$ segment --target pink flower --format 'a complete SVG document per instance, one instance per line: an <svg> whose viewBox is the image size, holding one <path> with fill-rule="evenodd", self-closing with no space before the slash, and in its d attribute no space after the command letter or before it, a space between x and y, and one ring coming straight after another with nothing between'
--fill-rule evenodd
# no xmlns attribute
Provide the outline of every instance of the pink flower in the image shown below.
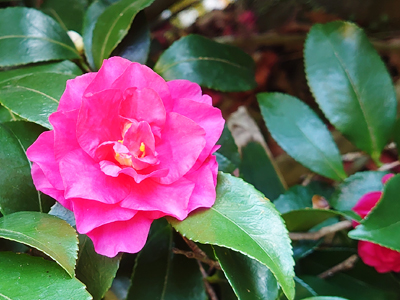
<svg viewBox="0 0 400 300"><path fill-rule="evenodd" d="M224 123L220 110L212 106L210 97L203 94L197 84L184 80L165 81L148 67L117 57L106 59L98 73L89 73L68 81L57 111L48 118L55 130L44 132L28 150L27 155L33 163L32 174L36 188L54 198L65 207L74 212L78 232L86 234L91 238L98 253L111 257L120 252L137 253L144 246L152 221L165 216L171 216L183 221L192 211L200 207L210 208L213 204L216 196L215 188L218 167L213 152L219 148L215 145L221 134Z"/></svg>
<svg viewBox="0 0 400 300"><path fill-rule="evenodd" d="M358 253L364 263L375 268L378 272L383 273L392 271L396 272L400 272L400 252L395 251L390 249L371 242L363 241L358 241ZM378 202L383 194L381 191L371 192L363 195L357 203L353 208L354 211L363 218L365 218ZM395 175L391 174L387 174L382 179L383 184L385 182ZM357 226L360 224L355 222L353 226Z"/></svg>

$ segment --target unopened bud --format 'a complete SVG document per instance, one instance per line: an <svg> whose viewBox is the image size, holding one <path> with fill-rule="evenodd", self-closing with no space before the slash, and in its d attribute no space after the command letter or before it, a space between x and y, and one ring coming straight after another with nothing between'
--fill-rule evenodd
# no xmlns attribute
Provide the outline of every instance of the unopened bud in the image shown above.
<svg viewBox="0 0 400 300"><path fill-rule="evenodd" d="M82 54L84 49L83 39L81 35L78 33L74 31L71 30L67 32L70 38L73 42L75 46L79 53L80 54Z"/></svg>

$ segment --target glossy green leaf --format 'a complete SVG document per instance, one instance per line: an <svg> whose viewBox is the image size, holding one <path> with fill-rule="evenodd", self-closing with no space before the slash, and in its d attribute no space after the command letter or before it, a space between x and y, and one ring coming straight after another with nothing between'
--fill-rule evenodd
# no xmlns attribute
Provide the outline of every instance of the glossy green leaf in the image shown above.
<svg viewBox="0 0 400 300"><path fill-rule="evenodd" d="M172 227L163 219L153 222L147 243L138 255L132 276L132 283L128 295L127 300L139 299L170 300L202 300L206 298L202 276L200 272L199 267L195 260L189 259L182 255L177 255L172 253L173 241L173 236Z"/></svg>
<svg viewBox="0 0 400 300"><path fill-rule="evenodd" d="M324 296L318 296L316 297L311 297L302 299L305 300L348 300L348 299L340 297L336 297Z"/></svg>
<svg viewBox="0 0 400 300"><path fill-rule="evenodd" d="M285 192L285 189L276 171L274 166L262 145L256 142L251 142L241 148L242 156L242 160L240 166L240 175L245 181L253 185L258 190L263 193L266 197L272 201L278 198L281 194Z"/></svg>
<svg viewBox="0 0 400 300"><path fill-rule="evenodd" d="M400 150L400 117L396 122L393 131L393 139L396 144L398 150L399 148ZM398 156L400 154L399 152Z"/></svg>
<svg viewBox="0 0 400 300"><path fill-rule="evenodd" d="M42 11L55 19L61 26L65 31L73 30L79 33L82 31L85 1L81 0L70 0L66 1L52 0L45 0L40 7Z"/></svg>
<svg viewBox="0 0 400 300"><path fill-rule="evenodd" d="M154 0L121 0L106 8L102 14L98 18L93 31L92 46L92 51L94 63L97 69L101 67L103 60L109 57L112 52L127 34L133 20L138 12L149 6Z"/></svg>
<svg viewBox="0 0 400 300"><path fill-rule="evenodd" d="M233 289L240 300L264 300L277 299L279 292L279 287L275 278L271 271L266 266L251 258L238 252L225 248L214 246L215 254L227 279L230 283Z"/></svg>
<svg viewBox="0 0 400 300"><path fill-rule="evenodd" d="M58 63L49 63L24 67L0 72L0 85L3 85L10 81L16 80L26 76L33 75L36 73L45 72L50 73L48 72L60 74L73 75L77 76L82 74L82 72L77 65L70 61L63 61Z"/></svg>
<svg viewBox="0 0 400 300"><path fill-rule="evenodd" d="M314 25L310 31L305 44L305 68L310 87L320 107L331 123L359 148L368 153L377 161L392 132L396 117L396 111L397 101L391 78L382 61L363 31L357 25L346 22L339 21L330 23Z"/></svg>
<svg viewBox="0 0 400 300"><path fill-rule="evenodd" d="M346 179L340 184L330 200L330 204L336 209L350 215L358 215L353 212L352 209L356 204L361 197L365 194L374 191L380 191L383 189L382 178L387 172L371 171L366 171L364 172L359 172L353 175Z"/></svg>
<svg viewBox="0 0 400 300"><path fill-rule="evenodd" d="M326 126L312 110L305 104L296 98L288 95L277 93L260 93L257 96L263 118L272 136L283 149L292 157L299 162L313 171L326 177L336 180L341 180L346 178L339 151L331 135Z"/></svg>
<svg viewBox="0 0 400 300"><path fill-rule="evenodd" d="M209 209L197 211L181 222L169 217L169 221L176 230L189 239L202 243L215 245L235 250L255 259L267 266L272 272L288 298L292 300L294 296L293 267L292 251L286 229L281 218L270 201L266 198L252 186L240 179L220 172L218 179L216 203Z"/></svg>
<svg viewBox="0 0 400 300"><path fill-rule="evenodd" d="M0 212L4 215L19 211L43 211L42 205L39 194L33 184L31 173L31 168L30 163L25 153L25 150L22 143L12 131L4 125L0 124L0 194Z"/></svg>
<svg viewBox="0 0 400 300"><path fill-rule="evenodd" d="M59 100L64 91L66 84L66 80L76 77L73 75L54 73L42 73L40 72L10 80L0 85L0 103L14 113L23 118L43 126L52 130L52 127L48 120L49 115L57 110Z"/></svg>
<svg viewBox="0 0 400 300"><path fill-rule="evenodd" d="M310 230L313 227L330 218L342 216L343 215L339 212L331 210L319 209L303 209L299 210L294 210L284 214L282 216L285 222L287 229L291 232L301 232Z"/></svg>
<svg viewBox="0 0 400 300"><path fill-rule="evenodd" d="M76 276L80 281L86 285L87 289L93 297L94 300L101 300L110 287L117 272L118 271L121 254L113 258L110 258L96 253L94 249L93 242L85 235L79 235L79 247L78 258L76 264Z"/></svg>
<svg viewBox="0 0 400 300"><path fill-rule="evenodd" d="M85 14L84 18L82 34L84 45L85 54L88 62L90 66L93 70L96 69L93 58L92 50L92 46L93 32L96 25L97 21L100 16L110 4L106 3L106 1L96 0L90 5Z"/></svg>
<svg viewBox="0 0 400 300"><path fill-rule="evenodd" d="M361 224L349 233L349 237L356 239L368 241L379 244L385 247L399 251L400 251L400 204L399 200L400 190L400 175L396 175L385 184L383 195L381 199L372 211L361 223Z"/></svg>
<svg viewBox="0 0 400 300"><path fill-rule="evenodd" d="M10 300L27 299L56 300L72 300L70 299L88 300L92 299L89 293L85 290L85 286L75 278L71 278L54 262L45 260L40 257L34 257L24 254L17 254L9 252L0 252L0 272L1 276L0 285L0 298Z"/></svg>
<svg viewBox="0 0 400 300"><path fill-rule="evenodd" d="M219 170L228 173L232 172L239 167L241 159L239 154L237 145L236 145L231 133L228 128L226 124L225 125L223 131L217 143L220 147L215 154L217 158L218 166Z"/></svg>
<svg viewBox="0 0 400 300"><path fill-rule="evenodd" d="M11 111L4 107L0 105L0 123L9 122L9 121L13 121L17 120L18 117L11 112Z"/></svg>
<svg viewBox="0 0 400 300"><path fill-rule="evenodd" d="M70 39L65 31L61 28L59 24L50 17L34 9L19 7L11 7L0 10L0 66L11 66L31 63L33 62L54 60L71 59L79 58L79 55L73 43Z"/></svg>
<svg viewBox="0 0 400 300"><path fill-rule="evenodd" d="M16 136L25 152L29 147L30 147L40 134L46 130L45 128L41 126L34 123L24 121L20 121L6 122L2 124L7 127Z"/></svg>
<svg viewBox="0 0 400 300"><path fill-rule="evenodd" d="M75 273L75 264L77 256L78 246L77 236L75 230L68 224L64 221L56 217L47 214L36 212L17 212L0 218L0 237L25 244L35 248L43 252L55 260L61 267L65 269L72 278Z"/></svg>
<svg viewBox="0 0 400 300"><path fill-rule="evenodd" d="M293 210L298 210L306 208L313 208L312 198L314 195L318 195L328 199L330 198L333 192L333 188L329 185L323 182L313 181L308 186L297 185L293 186L277 199L273 202L276 208L282 215L286 213Z"/></svg>
<svg viewBox="0 0 400 300"><path fill-rule="evenodd" d="M148 24L146 18L144 11L139 12L133 21L129 30L127 34L122 41L113 52L111 56L120 56L129 60L133 62L137 62L143 64L147 62L148 55L150 50L150 41L151 43L150 29Z"/></svg>
<svg viewBox="0 0 400 300"><path fill-rule="evenodd" d="M256 87L256 83L254 78L255 64L251 57L238 48L232 46L220 44L204 37L197 35L189 35L180 39L171 45L160 57L154 68L154 70L167 80L180 79L186 79L212 89L223 91L244 91L252 89Z"/></svg>

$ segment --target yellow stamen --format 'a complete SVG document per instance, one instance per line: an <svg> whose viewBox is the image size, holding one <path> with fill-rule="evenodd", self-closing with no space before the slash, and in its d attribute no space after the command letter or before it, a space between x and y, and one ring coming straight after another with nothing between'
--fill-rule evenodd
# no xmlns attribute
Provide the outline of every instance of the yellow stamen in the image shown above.
<svg viewBox="0 0 400 300"><path fill-rule="evenodd" d="M145 155L145 145L142 141L139 149L141 153L142 152L142 154L140 156L140 158L143 158Z"/></svg>
<svg viewBox="0 0 400 300"><path fill-rule="evenodd" d="M115 155L115 159L122 165L127 166L132 166L132 161L131 157L128 156L123 154L121 155L120 153L116 153Z"/></svg>

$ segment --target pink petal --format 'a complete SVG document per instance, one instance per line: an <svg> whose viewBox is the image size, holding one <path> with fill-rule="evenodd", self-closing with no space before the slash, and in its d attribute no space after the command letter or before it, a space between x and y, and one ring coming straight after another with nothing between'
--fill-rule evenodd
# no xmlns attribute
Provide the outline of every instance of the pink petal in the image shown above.
<svg viewBox="0 0 400 300"><path fill-rule="evenodd" d="M134 87L140 90L145 88L149 88L155 91L162 100L164 104L166 111L170 111L173 106L173 101L172 101L168 87L164 79L148 67L137 63L132 63L119 78L113 83L112 88L116 88L122 91Z"/></svg>
<svg viewBox="0 0 400 300"><path fill-rule="evenodd" d="M195 183L195 187L189 201L188 207L188 211L190 212L198 208L203 207L209 208L214 204L216 197L216 190L218 167L215 156L211 155L198 170L191 172L184 177L194 183Z"/></svg>
<svg viewBox="0 0 400 300"><path fill-rule="evenodd" d="M123 200L120 205L127 208L140 211L158 211L163 213L163 214L172 216L180 220L182 220L187 217L189 211L187 210L189 199L193 191L195 184L184 178L182 178L169 185L162 185L150 179L145 180L138 184L133 184L130 195Z"/></svg>
<svg viewBox="0 0 400 300"><path fill-rule="evenodd" d="M204 129L188 118L176 113L169 113L162 133L162 139L160 143L156 148L160 162L158 166L159 169L168 169L169 171L167 176L159 179L160 183L165 184L170 184L180 178L190 170L196 162L206 143Z"/></svg>
<svg viewBox="0 0 400 300"><path fill-rule="evenodd" d="M94 244L95 250L98 253L110 257L117 256L118 252L137 253L142 249L146 242L150 227L153 219L147 217L147 214L139 212L132 219L125 221L119 221L104 225L93 230L87 234L92 240Z"/></svg>
<svg viewBox="0 0 400 300"><path fill-rule="evenodd" d="M41 134L38 138L27 150L27 156L31 161L36 163L43 172L45 176L51 185L56 189L60 190L64 190L64 186L60 175L59 166L55 159L54 152L54 131L46 131Z"/></svg>
<svg viewBox="0 0 400 300"><path fill-rule="evenodd" d="M175 101L175 105L173 111L178 113L192 120L204 129L206 133L206 144L197 161L195 168L198 168L210 154L213 148L220 137L225 123L220 110L209 105L203 103L199 103L186 99L179 99Z"/></svg>
<svg viewBox="0 0 400 300"><path fill-rule="evenodd" d="M167 82L171 95L172 99L182 99L180 98L190 99L197 102L203 102L202 99L202 91L200 86L196 83L186 80L172 80L168 82Z"/></svg>
<svg viewBox="0 0 400 300"><path fill-rule="evenodd" d="M54 130L54 154L57 161L58 161L67 153L80 147L77 141L76 136L76 126L78 114L78 110L72 110L70 111L62 111L56 112L50 115L49 120L53 126Z"/></svg>
<svg viewBox="0 0 400 300"><path fill-rule="evenodd" d="M72 204L70 200L64 198L64 190L61 190L55 189L53 185L49 182L47 178L43 172L40 168L38 164L34 163L33 163L31 172L32 174L33 181L36 188L38 190L44 193L57 200L61 205L70 210L72 210Z"/></svg>
<svg viewBox="0 0 400 300"><path fill-rule="evenodd" d="M135 129L133 126L129 128L125 135L123 144L128 148L131 153L139 154L139 150L142 142L145 146L146 155L150 154L153 155L155 151L155 139L149 124L145 121L141 121Z"/></svg>
<svg viewBox="0 0 400 300"><path fill-rule="evenodd" d="M118 112L120 102L122 99L121 93L117 90L106 90L83 99L77 122L76 130L78 143L90 156L95 157L95 153L96 149L101 143L109 141L116 141L122 139L121 122Z"/></svg>
<svg viewBox="0 0 400 300"><path fill-rule="evenodd" d="M60 99L59 105L57 111L67 111L72 110L79 109L81 103L81 99L82 99L86 89L96 76L97 73L91 72L93 73L88 73L77 77L73 79L68 80L66 84L66 88L63 94Z"/></svg>
<svg viewBox="0 0 400 300"><path fill-rule="evenodd" d="M76 220L77 229L80 234L85 234L94 229L103 225L118 221L125 221L131 219L136 213L136 211L120 207L120 204L105 204L97 201L93 201L84 199L72 199L73 206L73 210Z"/></svg>
<svg viewBox="0 0 400 300"><path fill-rule="evenodd" d="M113 83L132 63L132 62L126 59L119 57L111 57L111 58L104 60L102 66L93 80L86 90L86 93L97 93L106 89L110 89Z"/></svg>
<svg viewBox="0 0 400 300"><path fill-rule="evenodd" d="M60 168L61 176L63 180L65 188L65 198L80 198L99 201L104 203L113 204L117 203L124 199L129 193L132 179L127 176L121 176L117 178L108 176L101 171L99 164L83 151L81 149L77 149L68 153L60 162Z"/></svg>
<svg viewBox="0 0 400 300"><path fill-rule="evenodd" d="M355 206L354 206L352 210L356 212L360 217L365 218L368 214L375 206L379 200L382 194L382 192L378 191L374 192L370 192L362 196Z"/></svg>
<svg viewBox="0 0 400 300"><path fill-rule="evenodd" d="M389 173L391 174L387 174L383 176L382 181L383 184L386 184L387 181L393 177L394 177L395 174Z"/></svg>
<svg viewBox="0 0 400 300"><path fill-rule="evenodd" d="M138 121L146 121L151 126L153 133L160 137L160 132L165 123L166 115L165 109L162 100L156 91L149 88L145 88L141 90L134 88L130 88L125 91L125 99L121 102L120 111L121 116L128 119L132 119Z"/></svg>

